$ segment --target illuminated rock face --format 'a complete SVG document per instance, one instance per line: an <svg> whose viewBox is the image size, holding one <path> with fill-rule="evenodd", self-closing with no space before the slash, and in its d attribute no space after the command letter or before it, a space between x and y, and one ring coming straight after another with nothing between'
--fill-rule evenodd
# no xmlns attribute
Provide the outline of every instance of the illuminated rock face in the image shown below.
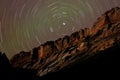
<svg viewBox="0 0 120 80"><path fill-rule="evenodd" d="M79 30L86 27L87 28L93 27L92 26L93 24L98 16L99 16L104 12L107 10L111 9L113 7L120 6L120 0L75 0L30 0L17 0L19 1L13 0L12 1L6 0L0 0L0 6L1 4L0 11L0 50L6 53L9 59L14 55L19 52L22 51L28 51L35 47L40 45L47 41L51 40L55 40L66 35L70 35L70 34ZM111 12L109 15L111 16ZM102 24L102 23L103 22L99 23Z"/></svg>
<svg viewBox="0 0 120 80"><path fill-rule="evenodd" d="M120 8L119 7L115 7L117 8L113 8L111 11L107 11L104 15L103 13L102 17L98 18L98 20L94 25L92 28L91 33L92 35L97 34L97 32L101 30L106 30L108 28L104 26L112 27L109 25L111 24L115 24L117 21L117 24L120 20ZM108 33L108 32L107 31L107 33ZM106 29L105 29L105 28L106 28Z"/></svg>
<svg viewBox="0 0 120 80"><path fill-rule="evenodd" d="M11 63L13 67L19 67L27 69L33 69L38 70L37 76L41 76L45 75L49 73L56 72L67 67L72 64L74 65L74 63L81 61L98 54L99 52L104 51L112 47L117 44L120 46L119 44L120 42L120 8L116 7L107 12L101 17L98 20L95 24L90 30L89 28L81 29L80 31L72 33L70 36L66 36L62 38L60 38L54 41L49 41L43 44L29 52L23 52L16 55L11 59ZM17 55L17 59L16 57Z"/></svg>

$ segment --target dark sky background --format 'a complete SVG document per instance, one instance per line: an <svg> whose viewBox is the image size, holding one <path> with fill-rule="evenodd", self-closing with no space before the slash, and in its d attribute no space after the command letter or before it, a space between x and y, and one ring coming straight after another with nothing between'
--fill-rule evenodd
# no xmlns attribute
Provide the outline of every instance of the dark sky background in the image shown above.
<svg viewBox="0 0 120 80"><path fill-rule="evenodd" d="M65 35L69 35L69 34L78 30L82 28L89 27L91 27L98 17L100 17L103 13L112 8L118 6L120 7L120 0L0 0L0 51L5 52L10 59L14 54L21 52L19 51L28 51L35 47L36 47L45 42L51 40L56 40L56 39L64 36Z"/></svg>

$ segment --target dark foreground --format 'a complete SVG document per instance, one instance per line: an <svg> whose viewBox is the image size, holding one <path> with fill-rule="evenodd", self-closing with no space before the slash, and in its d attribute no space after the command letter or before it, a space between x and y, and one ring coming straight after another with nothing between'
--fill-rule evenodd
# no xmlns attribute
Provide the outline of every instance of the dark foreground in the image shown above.
<svg viewBox="0 0 120 80"><path fill-rule="evenodd" d="M119 59L120 53L120 48L119 44L116 45L104 51L100 52L96 55L86 60L79 62L76 63L72 66L68 67L65 69L63 69L55 73L48 74L42 77L37 77L36 75L37 71L35 70L31 70L16 68L12 68L10 65L9 61L5 55L6 54L1 55L0 58L0 80L77 80L90 78L88 79L94 79L92 78L96 79L96 77L101 78L107 77L110 78L112 77L117 78L120 72L120 68L119 64L120 58Z"/></svg>

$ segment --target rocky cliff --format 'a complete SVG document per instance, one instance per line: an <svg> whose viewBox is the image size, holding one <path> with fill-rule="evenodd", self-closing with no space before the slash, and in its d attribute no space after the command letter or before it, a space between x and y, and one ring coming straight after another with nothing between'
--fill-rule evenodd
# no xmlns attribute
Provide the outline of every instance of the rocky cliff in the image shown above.
<svg viewBox="0 0 120 80"><path fill-rule="evenodd" d="M90 58L96 55L99 55L100 53L117 45L118 46L120 47L120 8L116 7L108 11L101 16L103 17L98 18L97 22L94 24L92 28L88 28L82 29L78 31L71 34L71 35L60 38L54 41L49 41L39 46L28 52L25 52L23 51L15 55L10 61L12 66L16 68L17 67L26 69L30 69L37 70L37 76L39 76L40 77L50 73L56 72L67 68Z"/></svg>

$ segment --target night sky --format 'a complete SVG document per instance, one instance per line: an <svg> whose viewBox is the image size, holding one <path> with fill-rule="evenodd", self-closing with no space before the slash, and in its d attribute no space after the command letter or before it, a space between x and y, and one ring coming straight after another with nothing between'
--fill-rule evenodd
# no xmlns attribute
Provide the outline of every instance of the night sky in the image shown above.
<svg viewBox="0 0 120 80"><path fill-rule="evenodd" d="M45 42L51 40L55 40L58 38L68 35L73 32L77 31L82 28L89 27L91 27L93 24L97 19L99 17L106 11L114 7L119 6L120 8L120 0L0 0L0 51L5 52L9 58L11 57L15 54L20 52L21 51L28 51L35 47L36 47Z"/></svg>

